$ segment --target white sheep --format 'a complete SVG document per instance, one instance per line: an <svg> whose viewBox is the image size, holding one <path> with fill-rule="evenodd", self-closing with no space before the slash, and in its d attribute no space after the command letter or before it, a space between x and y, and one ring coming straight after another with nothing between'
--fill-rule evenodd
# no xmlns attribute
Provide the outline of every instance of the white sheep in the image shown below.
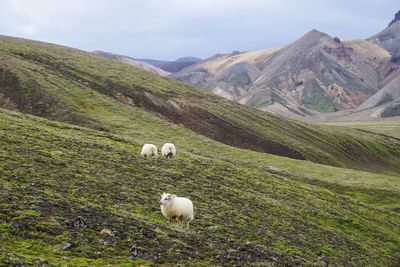
<svg viewBox="0 0 400 267"><path fill-rule="evenodd" d="M174 144L170 143L165 143L162 148L161 153L165 158L171 158L175 156L176 154L176 148Z"/></svg>
<svg viewBox="0 0 400 267"><path fill-rule="evenodd" d="M144 144L141 151L141 156L145 158L153 158L157 159L158 154L157 147L153 144Z"/></svg>
<svg viewBox="0 0 400 267"><path fill-rule="evenodd" d="M174 195L166 193L163 193L161 197L160 204L161 211L164 216L170 220L173 219L177 221L177 227L183 228L184 224L186 224L186 227L189 228L189 224L194 218L193 205L192 201L187 198L182 197L178 197Z"/></svg>

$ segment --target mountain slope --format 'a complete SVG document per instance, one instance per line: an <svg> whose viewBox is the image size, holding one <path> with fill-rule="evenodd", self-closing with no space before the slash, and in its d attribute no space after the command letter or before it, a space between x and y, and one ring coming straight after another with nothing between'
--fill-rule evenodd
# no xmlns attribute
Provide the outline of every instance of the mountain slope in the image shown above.
<svg viewBox="0 0 400 267"><path fill-rule="evenodd" d="M384 87L357 108L357 110L369 109L380 105L389 103L400 97L400 76L399 76Z"/></svg>
<svg viewBox="0 0 400 267"><path fill-rule="evenodd" d="M194 57L183 57L173 61L166 61L147 59L141 59L139 60L155 66L164 70L170 73L175 73L200 61L201 61L201 59Z"/></svg>
<svg viewBox="0 0 400 267"><path fill-rule="evenodd" d="M226 55L217 55L209 59L182 70L182 72L171 75L178 80L202 87L210 91L225 97L256 108L293 117L298 117L321 113L354 108L379 90L379 76L377 70L382 60L391 57L387 51L374 44L364 41L342 42L337 38L333 38L316 30L312 30L301 38L289 45L279 49L274 49L240 53L236 52Z"/></svg>
<svg viewBox="0 0 400 267"><path fill-rule="evenodd" d="M156 77L134 67L77 50L49 44L14 38L2 37L0 41L0 102L4 107L41 116L55 120L59 120L96 129L130 135L143 135L142 130L147 127L145 122L133 118L144 118L149 114L156 115L150 119L167 128L181 125L195 132L223 143L243 148L326 164L377 171L398 171L400 167L400 155L399 140L363 132L344 129L310 125L286 119L246 107L183 84L164 78ZM191 131L181 129L183 139ZM160 128L157 132L161 137L167 137Z"/></svg>
<svg viewBox="0 0 400 267"><path fill-rule="evenodd" d="M400 21L396 20L381 32L369 38L368 39L368 40L377 44L389 51L393 54L397 54L400 53Z"/></svg>
<svg viewBox="0 0 400 267"><path fill-rule="evenodd" d="M137 60L127 56L119 55L97 50L98 51L94 51L95 54L109 58L140 68L146 71L159 76L165 76L170 74L170 73L160 68L154 66L143 61Z"/></svg>
<svg viewBox="0 0 400 267"><path fill-rule="evenodd" d="M163 126L152 120L150 114L132 121L148 126L141 129L142 134L117 135L38 118L0 109L0 169L1 173L0 202L1 213L0 218L0 265L80 265L84 266L185 264L189 261L198 265L275 265L324 265L328 264L355 265L398 265L400 238L397 230L400 226L400 215L383 207L392 201L400 207L400 186L398 177L371 174L325 166L229 147L210 140L196 141L196 134L191 133L191 138L183 137L179 127L165 129L167 136L178 142L178 157L168 161L162 159L152 165L139 157L140 145L144 140L151 140L158 144L167 137L157 136ZM192 198L195 206L195 220L188 231L178 231L159 212L158 197L164 190ZM99 234L104 227L114 231L111 236ZM266 167L265 162L278 167Z"/></svg>

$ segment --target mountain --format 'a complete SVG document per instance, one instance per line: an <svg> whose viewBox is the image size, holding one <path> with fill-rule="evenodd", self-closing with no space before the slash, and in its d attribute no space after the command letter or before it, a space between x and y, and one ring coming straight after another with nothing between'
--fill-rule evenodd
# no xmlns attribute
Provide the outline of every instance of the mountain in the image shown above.
<svg viewBox="0 0 400 267"><path fill-rule="evenodd" d="M393 24L399 21L400 21L400 9L395 15L393 20L388 24L389 27Z"/></svg>
<svg viewBox="0 0 400 267"><path fill-rule="evenodd" d="M400 116L400 75L393 80L375 94L369 98L354 111L359 111L369 109L372 117L381 117ZM370 109L375 108L374 111Z"/></svg>
<svg viewBox="0 0 400 267"><path fill-rule="evenodd" d="M143 61L137 60L127 56L119 55L106 52L97 50L92 53L94 53L101 56L109 58L128 64L138 67L142 69L155 75L161 76L165 76L170 74L170 73L166 71L151 64L149 64Z"/></svg>
<svg viewBox="0 0 400 267"><path fill-rule="evenodd" d="M152 65L153 65L166 71L171 73L175 73L200 61L202 60L200 58L192 57L183 57L173 61L164 61L149 59L140 59L140 60Z"/></svg>
<svg viewBox="0 0 400 267"><path fill-rule="evenodd" d="M230 54L216 55L172 75L177 80L189 83L206 89L212 92L247 105L263 110L295 117L310 115L326 112L355 108L379 90L379 81L377 70L381 61L390 56L388 52L376 45L363 40L348 42L343 42L317 30L313 30L291 44L281 48L256 51L252 52L234 52Z"/></svg>
<svg viewBox="0 0 400 267"><path fill-rule="evenodd" d="M400 10L395 16L395 17L383 31L367 39L367 40L380 46L390 52L391 56L383 60L378 68L378 72L380 80L380 90L365 101L354 110L354 114L361 113L367 117L375 118L396 116L400 116Z"/></svg>
<svg viewBox="0 0 400 267"><path fill-rule="evenodd" d="M399 54L400 52L400 21L396 20L389 26L379 33L367 39L370 41L377 44L387 50L393 54Z"/></svg>
<svg viewBox="0 0 400 267"><path fill-rule="evenodd" d="M75 49L23 39L0 36L0 218L0 266L137 266L182 265L217 266L280 265L284 266L315 265L397 266L400 255L400 212L400 143L398 139L365 131L303 123L250 108L167 78L153 75L134 66ZM189 230L179 230L161 215L158 203L160 194L165 191L190 198L195 206L195 218ZM166 141L175 143L178 150L176 158L151 162L141 158L139 154L142 144L152 142L160 147Z"/></svg>

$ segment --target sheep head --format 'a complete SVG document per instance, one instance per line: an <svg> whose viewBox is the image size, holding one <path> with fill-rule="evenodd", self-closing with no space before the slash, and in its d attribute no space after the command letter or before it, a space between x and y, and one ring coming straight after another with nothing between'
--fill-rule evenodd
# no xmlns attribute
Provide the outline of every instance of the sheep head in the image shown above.
<svg viewBox="0 0 400 267"><path fill-rule="evenodd" d="M176 195L169 194L164 192L161 197L160 204L161 205L167 205L172 202L173 199L175 199Z"/></svg>

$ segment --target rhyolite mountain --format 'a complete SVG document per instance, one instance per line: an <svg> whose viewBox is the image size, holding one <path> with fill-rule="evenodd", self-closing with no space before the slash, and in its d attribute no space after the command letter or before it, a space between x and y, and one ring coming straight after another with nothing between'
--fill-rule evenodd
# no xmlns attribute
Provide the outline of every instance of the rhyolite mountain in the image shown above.
<svg viewBox="0 0 400 267"><path fill-rule="evenodd" d="M128 64L138 67L146 71L159 76L165 76L170 74L170 73L166 71L151 64L149 64L143 61L132 58L127 56L115 54L98 50L97 50L92 53L94 53L101 56L109 58Z"/></svg>
<svg viewBox="0 0 400 267"><path fill-rule="evenodd" d="M400 139L361 130L310 124L289 119L251 108L168 78L153 75L135 66L76 49L30 40L0 36L0 266L164 266L177 265L214 266L326 266L330 265L357 266L398 266L400 241ZM190 198L195 206L195 219L188 230L179 230L161 214L158 200L163 191ZM143 143L154 143L160 147L166 141L176 143L178 155L170 160L160 158L154 163L141 158L139 153Z"/></svg>
<svg viewBox="0 0 400 267"><path fill-rule="evenodd" d="M291 44L280 48L246 52L234 52L227 54L219 54L186 68L177 73L170 75L175 79L204 88L209 91L222 96L262 110L297 118L344 110L354 110L399 75L397 54L400 46L400 22L395 18L386 29L374 36L365 40L342 41L338 38L315 30L309 32Z"/></svg>

